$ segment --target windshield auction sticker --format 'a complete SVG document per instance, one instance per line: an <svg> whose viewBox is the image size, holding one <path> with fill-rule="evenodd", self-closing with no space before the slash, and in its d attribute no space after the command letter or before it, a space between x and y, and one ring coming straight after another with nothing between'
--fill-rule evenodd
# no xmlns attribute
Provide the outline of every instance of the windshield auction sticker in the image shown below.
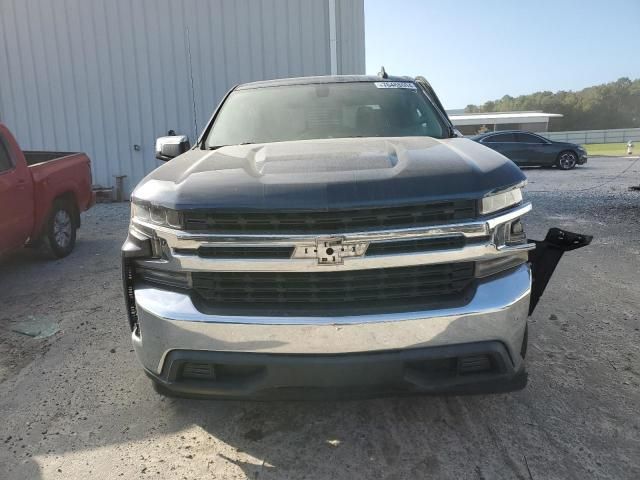
<svg viewBox="0 0 640 480"><path fill-rule="evenodd" d="M394 89L407 89L416 90L417 88L415 84L411 82L397 82L373 82L377 88Z"/></svg>

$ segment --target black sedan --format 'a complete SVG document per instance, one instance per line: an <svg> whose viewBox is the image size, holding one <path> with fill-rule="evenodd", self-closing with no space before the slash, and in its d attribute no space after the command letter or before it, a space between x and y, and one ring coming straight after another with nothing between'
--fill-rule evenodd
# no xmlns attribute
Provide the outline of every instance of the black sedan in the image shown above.
<svg viewBox="0 0 640 480"><path fill-rule="evenodd" d="M499 152L520 166L536 166L551 167L555 166L563 170L569 170L578 165L586 164L588 158L586 151L582 146L565 142L552 141L533 133L521 131L496 131L470 137L472 139Z"/></svg>

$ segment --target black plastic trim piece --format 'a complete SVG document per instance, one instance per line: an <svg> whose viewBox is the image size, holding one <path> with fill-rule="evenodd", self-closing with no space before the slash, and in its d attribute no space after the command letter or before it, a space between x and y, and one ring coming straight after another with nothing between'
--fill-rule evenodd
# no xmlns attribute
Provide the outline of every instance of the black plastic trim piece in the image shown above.
<svg viewBox="0 0 640 480"><path fill-rule="evenodd" d="M556 267L564 253L573 250L589 245L594 237L588 235L578 234L555 228L551 228L543 241L530 240L530 243L535 243L536 248L529 251L529 260L531 264L533 276L531 297L529 311L529 315L532 314L550 279L554 272Z"/></svg>
<svg viewBox="0 0 640 480"><path fill-rule="evenodd" d="M331 355L275 354L176 350L168 354L161 375L145 371L161 389L173 395L199 398L247 398L254 399L299 398L308 399L332 397L366 397L390 394L461 394L503 392L518 390L526 386L527 376L522 363L516 369L504 344L498 341L488 341L463 344L393 351ZM217 376L213 379L194 380L180 377L183 367L187 363L211 364L220 371L241 372L236 375ZM489 357L490 370L474 373L463 372L457 367L460 358L482 356Z"/></svg>
<svg viewBox="0 0 640 480"><path fill-rule="evenodd" d="M152 256L152 247L149 239L142 239L135 236L129 232L126 240L121 249L122 273L122 278L125 304L131 331L139 331L139 326L135 296L134 284L136 275L135 271L134 258L147 258Z"/></svg>

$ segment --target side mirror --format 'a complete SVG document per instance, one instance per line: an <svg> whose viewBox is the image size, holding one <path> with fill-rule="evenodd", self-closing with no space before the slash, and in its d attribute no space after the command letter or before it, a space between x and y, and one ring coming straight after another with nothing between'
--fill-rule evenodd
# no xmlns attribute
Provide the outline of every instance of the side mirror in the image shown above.
<svg viewBox="0 0 640 480"><path fill-rule="evenodd" d="M155 150L155 156L157 160L167 161L180 155L190 149L190 143L188 137L185 135L173 135L169 136L164 136L156 139Z"/></svg>

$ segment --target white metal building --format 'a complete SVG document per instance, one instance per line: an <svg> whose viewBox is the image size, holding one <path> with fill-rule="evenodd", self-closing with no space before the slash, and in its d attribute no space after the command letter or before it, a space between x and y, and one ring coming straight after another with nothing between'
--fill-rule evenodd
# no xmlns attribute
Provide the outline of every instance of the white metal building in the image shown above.
<svg viewBox="0 0 640 480"><path fill-rule="evenodd" d="M224 93L235 84L262 79L311 75L365 73L364 23L364 0L0 0L0 121L8 125L24 149L88 152L93 162L94 183L112 187L115 175L127 175L125 190L130 191L143 176L159 164L154 157L154 139L171 129L188 135L194 141Z"/></svg>
<svg viewBox="0 0 640 480"><path fill-rule="evenodd" d="M562 114L546 113L539 111L524 111L522 112L469 113L449 112L449 116L452 122L460 132L466 135L473 135L477 133L482 133L486 131L509 130L526 130L536 132L546 132L548 129L549 119L563 116Z"/></svg>

